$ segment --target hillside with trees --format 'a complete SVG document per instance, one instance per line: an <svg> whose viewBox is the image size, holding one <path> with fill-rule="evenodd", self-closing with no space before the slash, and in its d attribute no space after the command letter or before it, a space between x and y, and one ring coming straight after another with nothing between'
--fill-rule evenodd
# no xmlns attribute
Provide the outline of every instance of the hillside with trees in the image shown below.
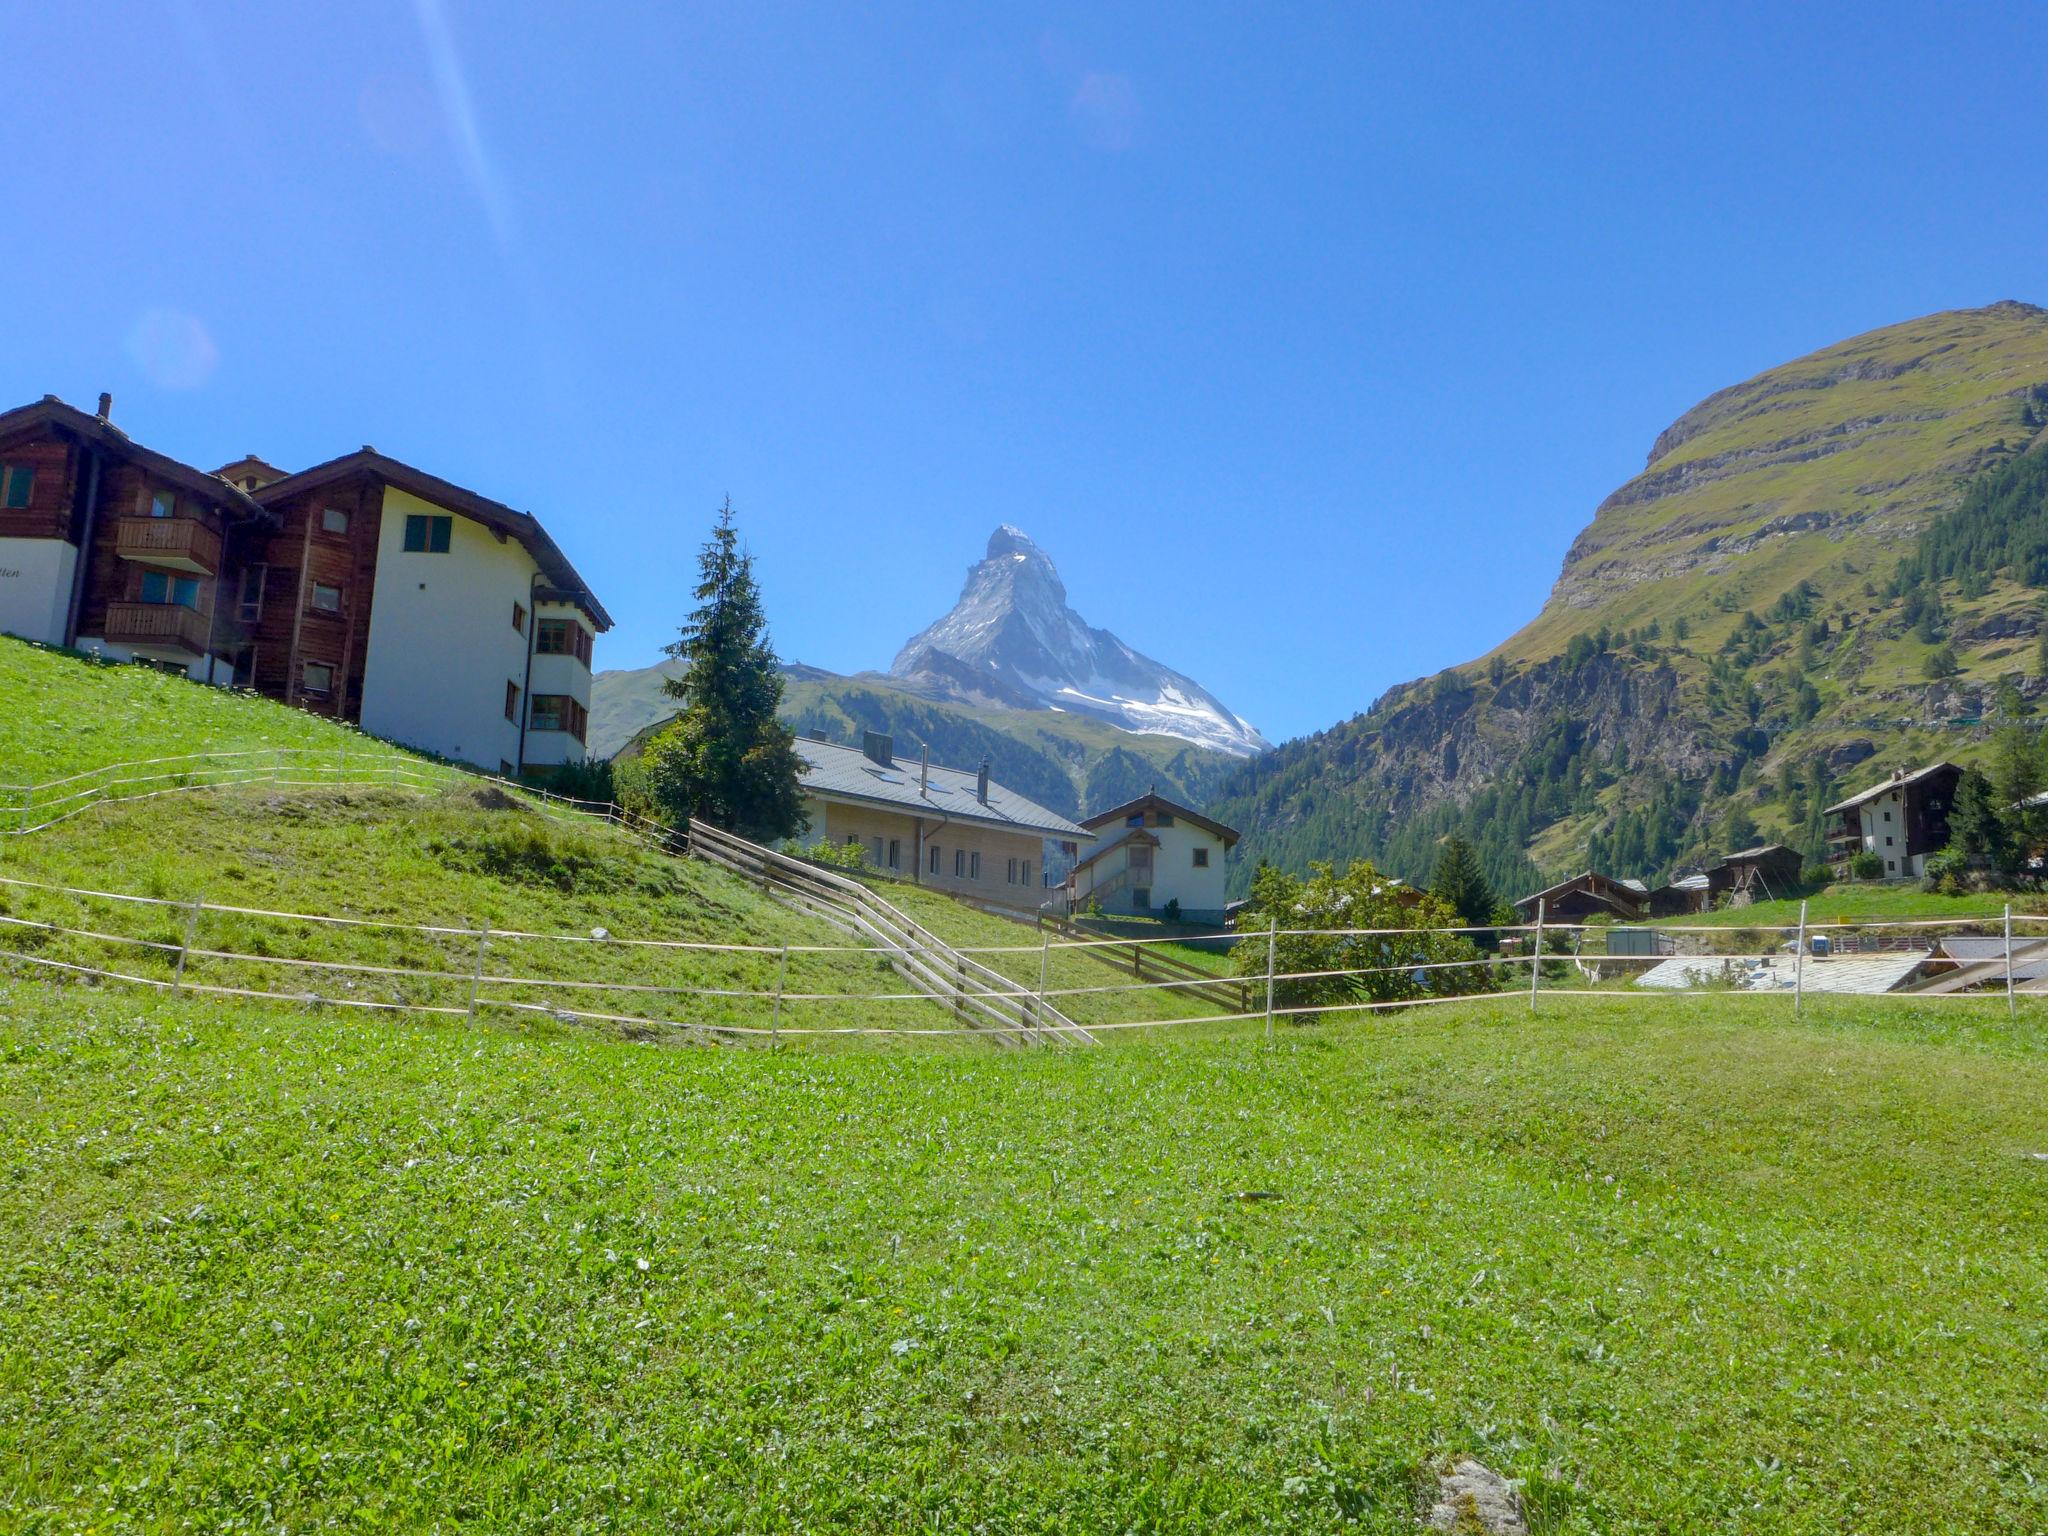
<svg viewBox="0 0 2048 1536"><path fill-rule="evenodd" d="M1233 870L1233 891L1245 891L1261 858L1300 872L1315 858L1367 857L1396 876L1427 882L1445 837L1467 839L1495 891L1512 896L1588 866L1651 880L1761 838L1783 839L1812 858L1822 854L1823 807L1887 770L1941 756L1988 761L1996 727L2018 721L2028 735L2044 684L2042 598L2048 567L2048 310L2010 302L1927 317L1842 342L1709 397L1660 433L1644 472L1610 495L1572 546L1548 603L1531 623L1475 662L1390 690L1361 715L1249 761L1228 777L1208 809L1245 832Z"/></svg>

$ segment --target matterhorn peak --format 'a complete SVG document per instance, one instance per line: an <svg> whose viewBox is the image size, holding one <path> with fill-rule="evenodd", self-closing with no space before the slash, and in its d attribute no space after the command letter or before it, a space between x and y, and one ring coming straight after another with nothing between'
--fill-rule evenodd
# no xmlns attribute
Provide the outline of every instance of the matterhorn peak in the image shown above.
<svg viewBox="0 0 2048 1536"><path fill-rule="evenodd" d="M1067 604L1066 590L1050 557L1022 530L1006 522L991 533L984 558L970 568L959 599L952 611L905 644L892 665L890 675L951 693L959 690L967 677L986 677L990 696L1028 699L1041 707L1094 715L1129 730L1170 735L1243 756L1269 745L1255 729L1191 679L1133 650L1106 630L1093 628ZM951 659L958 667L935 667L933 652Z"/></svg>

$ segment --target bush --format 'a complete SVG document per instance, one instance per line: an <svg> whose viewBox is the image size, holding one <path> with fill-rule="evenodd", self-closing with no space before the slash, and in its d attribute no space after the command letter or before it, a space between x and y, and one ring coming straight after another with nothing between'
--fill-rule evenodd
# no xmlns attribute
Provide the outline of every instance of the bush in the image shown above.
<svg viewBox="0 0 2048 1536"><path fill-rule="evenodd" d="M1874 851L1866 850L1855 854L1850 862L1850 872L1853 878L1859 880L1872 880L1881 878L1884 872L1884 863L1882 857Z"/></svg>
<svg viewBox="0 0 2048 1536"><path fill-rule="evenodd" d="M1182 910L1178 898L1170 898L1162 910L1162 916L1164 921L1171 924L1179 924L1182 920Z"/></svg>
<svg viewBox="0 0 2048 1536"><path fill-rule="evenodd" d="M807 847L802 846L794 839L785 841L781 850L786 854L841 869L863 871L870 868L866 850L859 842L853 840L838 845L822 838Z"/></svg>

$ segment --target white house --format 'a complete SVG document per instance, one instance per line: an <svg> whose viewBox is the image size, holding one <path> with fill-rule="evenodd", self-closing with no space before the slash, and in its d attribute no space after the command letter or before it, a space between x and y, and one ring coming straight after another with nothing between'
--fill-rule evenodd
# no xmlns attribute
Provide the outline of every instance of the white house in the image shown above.
<svg viewBox="0 0 2048 1536"><path fill-rule="evenodd" d="M1081 825L1096 836L1098 844L1077 863L1067 878L1066 897L1072 910L1098 903L1104 912L1133 915L1158 915L1174 902L1184 921L1221 924L1226 911L1224 857L1240 838L1237 831L1160 796L1154 790L1126 804L1083 819Z"/></svg>
<svg viewBox="0 0 2048 1536"><path fill-rule="evenodd" d="M1889 878L1924 876L1926 856L1943 849L1949 841L1949 816L1963 769L1951 762L1939 761L1910 772L1902 769L1859 793L1825 809L1830 820L1835 859L1846 860L1859 853L1875 855L1883 860L1883 875Z"/></svg>

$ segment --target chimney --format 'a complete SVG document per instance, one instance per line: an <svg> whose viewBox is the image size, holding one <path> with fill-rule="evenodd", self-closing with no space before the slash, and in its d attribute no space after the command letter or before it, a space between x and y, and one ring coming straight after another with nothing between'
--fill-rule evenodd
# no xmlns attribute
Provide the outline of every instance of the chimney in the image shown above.
<svg viewBox="0 0 2048 1536"><path fill-rule="evenodd" d="M920 751L920 795L928 795L928 744L921 744Z"/></svg>
<svg viewBox="0 0 2048 1536"><path fill-rule="evenodd" d="M980 765L977 780L977 799L984 805L988 804L989 791L990 763L985 756Z"/></svg>
<svg viewBox="0 0 2048 1536"><path fill-rule="evenodd" d="M882 767L893 766L893 742L890 735L870 731L864 731L862 749L865 756L871 761Z"/></svg>
<svg viewBox="0 0 2048 1536"><path fill-rule="evenodd" d="M97 418L104 423L110 420L112 401L112 395L108 392L100 392L98 399Z"/></svg>
<svg viewBox="0 0 2048 1536"><path fill-rule="evenodd" d="M829 739L826 732L820 728L811 728L807 734L809 740L816 743L827 743Z"/></svg>

